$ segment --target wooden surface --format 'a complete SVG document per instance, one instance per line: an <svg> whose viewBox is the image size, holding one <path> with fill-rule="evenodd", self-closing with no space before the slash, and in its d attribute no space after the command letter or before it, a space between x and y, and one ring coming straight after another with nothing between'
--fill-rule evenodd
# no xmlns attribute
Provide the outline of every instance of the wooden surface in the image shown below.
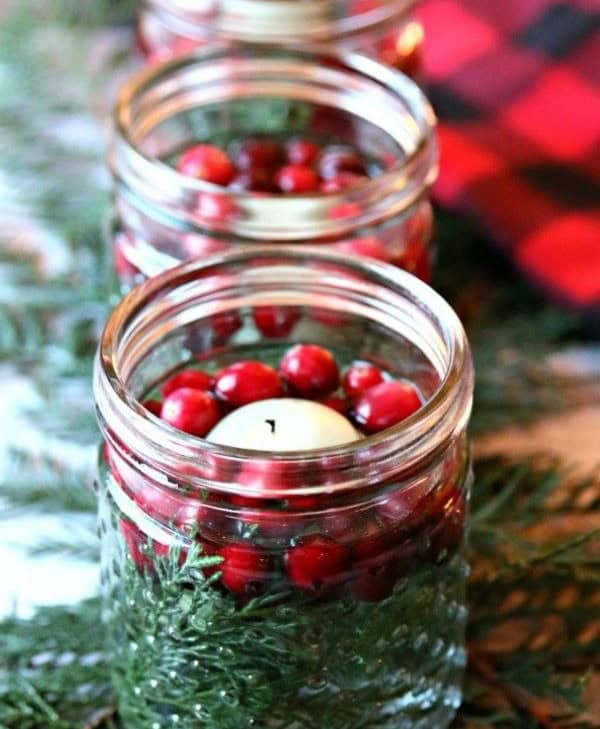
<svg viewBox="0 0 600 729"><path fill-rule="evenodd" d="M600 468L600 405L593 405L545 418L529 427L514 427L478 439L475 444L476 455L494 455L501 454L511 457L517 458L540 453L555 455L579 473L585 475L597 473ZM591 722L593 726L600 726L600 674L596 673L591 677L586 693L586 703L588 710L584 718ZM580 523L567 525L550 522L542 527L546 530L600 528L600 514L596 513Z"/></svg>
<svg viewBox="0 0 600 729"><path fill-rule="evenodd" d="M600 468L600 405L593 405L546 418L529 427L515 427L478 439L475 444L476 454L481 455L490 455L500 453L515 457L519 457L540 452L555 454L567 463L586 473L592 473Z"/></svg>

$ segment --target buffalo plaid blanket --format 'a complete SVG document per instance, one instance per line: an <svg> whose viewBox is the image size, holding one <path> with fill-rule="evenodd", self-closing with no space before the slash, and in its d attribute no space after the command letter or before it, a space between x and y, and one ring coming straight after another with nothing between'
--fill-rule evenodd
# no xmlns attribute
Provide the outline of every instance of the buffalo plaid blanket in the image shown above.
<svg viewBox="0 0 600 729"><path fill-rule="evenodd" d="M418 14L427 31L425 61L431 99L439 115L442 164L436 195L441 204L470 214L533 283L561 303L600 314L600 0L424 0Z"/></svg>

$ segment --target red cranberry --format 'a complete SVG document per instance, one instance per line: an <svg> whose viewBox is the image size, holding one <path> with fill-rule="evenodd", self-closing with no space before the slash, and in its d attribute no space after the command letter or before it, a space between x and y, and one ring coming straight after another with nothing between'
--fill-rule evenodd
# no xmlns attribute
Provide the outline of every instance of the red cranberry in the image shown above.
<svg viewBox="0 0 600 729"><path fill-rule="evenodd" d="M299 479L298 475L290 471L290 465L281 461L259 460L253 459L245 462L239 474L236 479L237 483L254 491L265 495L269 490L291 488L297 485Z"/></svg>
<svg viewBox="0 0 600 729"><path fill-rule="evenodd" d="M344 202L332 207L328 212L328 217L333 220L345 219L355 217L361 214L363 210L362 206L357 202Z"/></svg>
<svg viewBox="0 0 600 729"><path fill-rule="evenodd" d="M254 594L263 587L268 578L272 568L272 561L269 555L261 549L245 544L232 544L219 549L219 555L223 558L223 562L220 566L222 583L233 592L243 594Z"/></svg>
<svg viewBox="0 0 600 729"><path fill-rule="evenodd" d="M358 238L337 243L334 247L341 252L357 256L367 257L386 262L391 261L391 256L386 244L374 236L368 237Z"/></svg>
<svg viewBox="0 0 600 729"><path fill-rule="evenodd" d="M295 546L289 549L286 554L286 566L290 581L297 587L304 590L319 591L344 579L347 570L350 562L350 552L349 548L326 537L316 534L305 537Z"/></svg>
<svg viewBox="0 0 600 729"><path fill-rule="evenodd" d="M253 170L267 170L272 169L280 165L283 160L283 152L279 143L277 142L264 139L248 139L234 146L232 153L233 158L237 167L242 171Z"/></svg>
<svg viewBox="0 0 600 729"><path fill-rule="evenodd" d="M456 487L448 487L443 490L436 500L437 506L432 516L435 524L430 533L431 546L430 553L434 558L443 558L449 552L453 552L463 540L466 515L466 498Z"/></svg>
<svg viewBox="0 0 600 729"><path fill-rule="evenodd" d="M230 245L224 241L216 238L198 234L187 234L181 238L181 248L186 259L192 259L201 258L225 251L229 249Z"/></svg>
<svg viewBox="0 0 600 729"><path fill-rule="evenodd" d="M359 562L370 560L375 557L380 557L386 553L388 553L394 542L394 534L388 525L379 522L375 520L370 520L353 546L355 556Z"/></svg>
<svg viewBox="0 0 600 729"><path fill-rule="evenodd" d="M161 388L163 396L166 397L176 390L183 388L187 388L208 391L211 389L213 381L212 376L200 370L185 370L173 376L166 381Z"/></svg>
<svg viewBox="0 0 600 729"><path fill-rule="evenodd" d="M393 381L395 382L384 382L369 389L355 402L352 413L352 417L356 423L367 434L377 433L398 423L418 410L422 404L420 397L415 387L407 382Z"/></svg>
<svg viewBox="0 0 600 729"><path fill-rule="evenodd" d="M264 336L272 338L280 338L287 337L291 332L301 317L301 313L297 309L289 307L271 306L262 306L254 309L253 315L254 321L258 329Z"/></svg>
<svg viewBox="0 0 600 729"><path fill-rule="evenodd" d="M410 531L421 523L426 516L426 502L427 496L420 487L413 486L398 489L384 500L379 503L378 508L379 514L395 529L401 528L404 531Z"/></svg>
<svg viewBox="0 0 600 729"><path fill-rule="evenodd" d="M202 390L187 388L181 388L173 392L164 400L161 412L161 417L172 426L182 431L202 438L216 425L220 418L220 410L217 402L211 394Z"/></svg>
<svg viewBox="0 0 600 729"><path fill-rule="evenodd" d="M277 188L269 171L260 169L252 169L238 173L230 184L229 189L238 192L276 192Z"/></svg>
<svg viewBox="0 0 600 729"><path fill-rule="evenodd" d="M431 280L431 256L429 250L422 240L415 240L408 243L403 253L396 258L393 262L401 268L413 274L422 280L427 282Z"/></svg>
<svg viewBox="0 0 600 729"><path fill-rule="evenodd" d="M321 528L328 536L345 544L352 542L360 535L362 527L359 520L354 512L348 509L332 509L325 513L321 520Z"/></svg>
<svg viewBox="0 0 600 729"><path fill-rule="evenodd" d="M231 406L237 407L261 400L279 397L283 393L279 374L271 367L261 362L252 360L246 360L231 365L218 372L215 379L214 391L219 399Z"/></svg>
<svg viewBox="0 0 600 729"><path fill-rule="evenodd" d="M315 143L305 139L298 138L289 140L286 145L286 152L288 162L294 165L311 165L317 158L320 152L320 147Z"/></svg>
<svg viewBox="0 0 600 729"><path fill-rule="evenodd" d="M140 572L149 571L153 571L154 567L153 562L153 556L163 558L168 556L172 547L162 543L150 540L134 523L122 518L120 524L120 529L126 543L127 549L137 568ZM181 549L179 560L180 565L184 564L187 558L187 550Z"/></svg>
<svg viewBox="0 0 600 729"><path fill-rule="evenodd" d="M361 363L360 362L352 365L346 372L343 378L342 383L346 395L350 398L355 398L363 393L370 388L383 382L384 378L380 369L369 363Z"/></svg>
<svg viewBox="0 0 600 729"><path fill-rule="evenodd" d="M178 164L178 171L187 176L222 186L228 185L235 175L235 168L227 154L219 148L209 144L200 144L187 149L182 155Z"/></svg>
<svg viewBox="0 0 600 729"><path fill-rule="evenodd" d="M289 508L298 511L311 511L316 509L320 506L320 501L319 497L307 495L305 496L297 496L291 497L286 500Z"/></svg>
<svg viewBox="0 0 600 729"><path fill-rule="evenodd" d="M397 578L397 571L393 561L385 561L378 565L360 569L358 574L352 583L351 591L354 597L359 600L369 602L379 602L391 595Z"/></svg>
<svg viewBox="0 0 600 729"><path fill-rule="evenodd" d="M202 193L198 196L197 205L194 212L201 221L207 221L211 223L228 221L236 217L238 213L238 209L235 201L225 195L206 193Z"/></svg>
<svg viewBox="0 0 600 729"><path fill-rule="evenodd" d="M300 344L289 350L282 359L280 366L280 370L290 390L298 396L313 399L325 397L337 389L339 382L339 370L335 359L332 353L326 349L317 345Z"/></svg>
<svg viewBox="0 0 600 729"><path fill-rule="evenodd" d="M326 406L331 408L341 414L346 415L348 408L347 401L342 397L337 395L333 395L322 400L321 399L321 403Z"/></svg>
<svg viewBox="0 0 600 729"><path fill-rule="evenodd" d="M279 170L276 176L276 182L280 190L285 193L293 193L297 194L311 192L317 190L319 186L319 177L311 167L300 165L286 165Z"/></svg>
<svg viewBox="0 0 600 729"><path fill-rule="evenodd" d="M161 416L162 403L158 400L154 399L150 399L143 402L143 406L151 413L157 417Z"/></svg>
<svg viewBox="0 0 600 729"><path fill-rule="evenodd" d="M243 324L241 317L237 312L229 312L216 315L211 318L211 325L216 338L219 340L227 340L241 328Z"/></svg>
<svg viewBox="0 0 600 729"><path fill-rule="evenodd" d="M325 180L330 180L336 177L341 173L352 173L358 175L366 175L367 171L365 163L359 154L351 148L343 146L330 146L325 149L319 161L319 172L321 177Z"/></svg>
<svg viewBox="0 0 600 729"><path fill-rule="evenodd" d="M363 182L369 178L363 175L359 175L349 172L340 172L340 173L322 183L320 187L321 192L328 193L334 193L343 191Z"/></svg>

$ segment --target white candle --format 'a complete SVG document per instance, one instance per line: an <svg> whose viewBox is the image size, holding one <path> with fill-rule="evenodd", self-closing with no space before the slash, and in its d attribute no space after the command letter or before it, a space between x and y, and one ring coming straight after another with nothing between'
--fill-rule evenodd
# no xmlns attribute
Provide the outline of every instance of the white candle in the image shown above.
<svg viewBox="0 0 600 729"><path fill-rule="evenodd" d="M358 440L361 436L345 417L331 408L313 401L299 399L282 398L258 401L235 410L218 423L208 435L207 441L226 446L275 452L310 450L341 445Z"/></svg>

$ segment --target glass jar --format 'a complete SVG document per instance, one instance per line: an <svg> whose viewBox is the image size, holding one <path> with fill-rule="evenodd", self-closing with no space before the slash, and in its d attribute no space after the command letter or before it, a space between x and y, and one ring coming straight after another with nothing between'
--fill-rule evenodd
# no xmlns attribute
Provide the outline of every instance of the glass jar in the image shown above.
<svg viewBox="0 0 600 729"><path fill-rule="evenodd" d="M125 288L182 261L239 246L286 243L331 245L346 253L366 254L397 265L428 281L432 263L432 213L428 191L436 177L438 156L433 111L419 88L405 76L356 54L325 55L305 50L226 45L209 49L143 72L123 87L116 109L116 128L109 158L114 181L116 218L111 234L117 272ZM180 174L173 161L183 151L201 142L227 146L252 137L284 143L299 136L323 144L347 145L377 172L337 191L287 195L233 190Z"/></svg>
<svg viewBox="0 0 600 729"><path fill-rule="evenodd" d="M127 729L209 726L218 729L253 727L280 729L378 727L392 729L446 727L460 704L465 652L465 531L470 475L466 429L471 407L473 379L469 348L459 319L435 292L407 272L369 260L348 259L325 250L284 246L241 250L179 266L148 281L125 298L112 315L103 334L94 374L95 399L104 442L100 460L99 502L104 610L120 714ZM394 376L410 378L424 394L424 407L398 425L349 444L314 450L275 453L222 446L175 430L140 404L166 374L198 361L208 371L244 357L271 362L294 341L326 345L343 365L354 358L374 362ZM269 337L257 324L256 312L265 306L294 314L294 327ZM315 542L319 578L298 579L298 551Z"/></svg>
<svg viewBox="0 0 600 729"><path fill-rule="evenodd" d="M149 62L163 61L218 40L249 42L260 42L290 46L309 43L319 43L329 47L338 46L362 52L415 78L420 77L422 66L423 29L412 13L418 0L142 0L139 7L138 22L138 46Z"/></svg>

